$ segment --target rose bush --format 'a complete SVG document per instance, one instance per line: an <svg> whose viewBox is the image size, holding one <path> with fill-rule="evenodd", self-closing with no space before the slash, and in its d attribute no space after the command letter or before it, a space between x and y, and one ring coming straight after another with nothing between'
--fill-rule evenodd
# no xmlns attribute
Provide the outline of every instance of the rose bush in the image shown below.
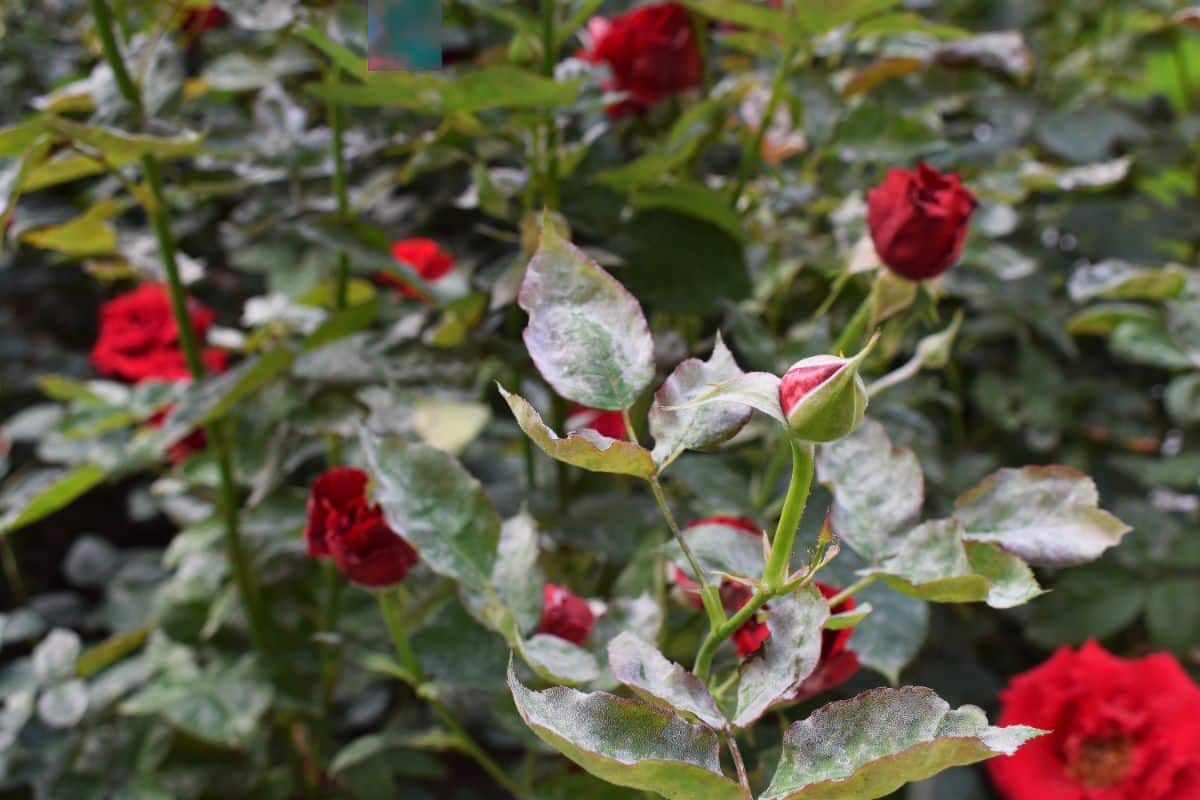
<svg viewBox="0 0 1200 800"><path fill-rule="evenodd" d="M1195 791L1198 557L1197 363L1196 14L1180 4L907 4L883 2L442 2L443 70L371 72L365 9L355 2L12 0L2 10L0 83L12 101L0 113L0 568L0 795L18 797L326 798L876 798L919 800L1185 798Z"/></svg>

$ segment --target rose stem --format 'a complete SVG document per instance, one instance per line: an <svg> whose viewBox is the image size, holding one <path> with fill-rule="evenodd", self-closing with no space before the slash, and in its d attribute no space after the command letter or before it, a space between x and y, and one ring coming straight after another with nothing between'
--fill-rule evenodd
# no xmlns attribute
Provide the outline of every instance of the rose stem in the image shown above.
<svg viewBox="0 0 1200 800"><path fill-rule="evenodd" d="M789 590L786 584L787 572L795 536L806 505L813 474L813 444L790 439L793 458L793 474L772 544L771 555L764 569L762 585L756 589L749 601L724 623L713 628L702 643L695 662L693 671L701 680L708 681L712 660L719 645L742 626L768 601Z"/></svg>
<svg viewBox="0 0 1200 800"><path fill-rule="evenodd" d="M792 477L772 542L770 558L764 568L763 583L766 590L773 591L780 589L786 581L795 536L805 509L813 475L814 463L814 448L812 444L789 438L793 464Z"/></svg>
<svg viewBox="0 0 1200 800"><path fill-rule="evenodd" d="M228 440L219 421L205 425L206 439L216 458L220 483L220 503L230 560L255 647L264 655L270 655L266 622L256 583L246 556L238 525L238 504ZM153 155L147 154L141 158L142 170L150 191L152 206L148 209L157 239L179 337L189 371L195 381L205 377L205 370L188 310L186 297L179 273L174 242L169 224L168 209L159 166ZM90 6L105 56L120 91L140 118L143 112L141 97L122 58L113 30L113 19L106 0L90 0Z"/></svg>
<svg viewBox="0 0 1200 800"><path fill-rule="evenodd" d="M745 794L746 800L754 800L744 762L731 727L727 726L724 731L726 740L729 746L737 772L739 783Z"/></svg>
<svg viewBox="0 0 1200 800"><path fill-rule="evenodd" d="M334 168L332 178L339 225L346 226L349 217L348 185L344 149L345 112L339 103L331 103L329 109L331 132L331 147ZM321 616L321 628L325 631L334 631L340 610L341 596L345 583L335 566L326 560L321 563L323 586ZM321 645L322 679L322 703L327 710L330 706L339 668L339 648L335 642ZM338 250L334 286L334 304L337 311L343 311L348 304L349 266L348 253L343 249ZM340 465L343 460L340 441L335 434L327 438L327 462L330 467ZM336 65L332 70L332 77L336 80L341 74Z"/></svg>
<svg viewBox="0 0 1200 800"><path fill-rule="evenodd" d="M828 600L828 604L831 609L839 605L858 592L875 582L877 575L869 575L862 578L837 594Z"/></svg>
<svg viewBox="0 0 1200 800"><path fill-rule="evenodd" d="M485 750L474 741L434 692L426 689L424 672L409 639L404 621L405 589L399 584L394 587L376 593L380 608L399 662L417 696L427 701L439 719L446 727L457 742L459 749L470 757L510 794L519 800L522 796L521 790L511 776L487 754Z"/></svg>
<svg viewBox="0 0 1200 800"><path fill-rule="evenodd" d="M687 543L668 504L661 484L656 474L647 479L655 498L673 536L678 543L701 587L700 594L711 628L716 628L725 621L725 614L717 590L710 582L706 574L701 568L690 547ZM627 437L632 444L639 445L637 435L627 408L622 408L621 412L626 429ZM662 572L665 568L665 563L660 555L656 560L655 570Z"/></svg>
<svg viewBox="0 0 1200 800"><path fill-rule="evenodd" d="M556 209L559 203L558 190L557 129L553 109L547 109L544 114L545 131L543 141L544 171L543 204L544 208ZM556 0L541 0L542 73L546 78L553 78L557 56L556 33Z"/></svg>
<svg viewBox="0 0 1200 800"><path fill-rule="evenodd" d="M833 354L841 355L856 349L869 320L871 313L871 296L870 292L862 301L832 347Z"/></svg>
<svg viewBox="0 0 1200 800"><path fill-rule="evenodd" d="M1 535L0 540L0 557L10 593L14 602L14 607L22 606L26 603L27 595L17 558L8 535Z"/></svg>
<svg viewBox="0 0 1200 800"><path fill-rule="evenodd" d="M736 210L749 178L758 166L762 146L767 130L770 126L782 97L787 77L798 48L794 43L789 43L774 75L769 97L758 125L752 136L745 139L738 175L731 201L732 207Z"/></svg>

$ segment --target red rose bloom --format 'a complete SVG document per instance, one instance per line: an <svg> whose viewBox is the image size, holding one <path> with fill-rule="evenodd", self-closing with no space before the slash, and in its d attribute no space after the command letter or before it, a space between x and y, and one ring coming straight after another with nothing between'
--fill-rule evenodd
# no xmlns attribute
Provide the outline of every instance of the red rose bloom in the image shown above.
<svg viewBox="0 0 1200 800"><path fill-rule="evenodd" d="M159 284L143 284L136 289L103 304L100 309L100 332L91 354L92 363L100 373L135 382L150 380L174 381L187 380L191 377L179 339L179 334L166 287ZM202 339L214 320L214 312L194 301L189 300L189 314L196 339ZM218 348L204 348L201 355L207 369L212 372L223 372L227 367L227 354Z"/></svg>
<svg viewBox="0 0 1200 800"><path fill-rule="evenodd" d="M399 263L409 268L426 282L435 282L450 273L455 267L454 257L431 239L418 237L398 241L392 244L391 251L393 258ZM385 271L381 271L376 275L379 281L392 287L403 296L413 299L421 298L420 293L393 275Z"/></svg>
<svg viewBox="0 0 1200 800"><path fill-rule="evenodd" d="M609 438L623 440L627 438L627 431L623 416L620 411L603 411L576 404L572 409L567 421L568 430L590 429Z"/></svg>
<svg viewBox="0 0 1200 800"><path fill-rule="evenodd" d="M1001 697L1003 708L998 725L1025 724L1053 731L1024 745L1015 755L988 761L988 768L995 785L1006 800L1184 800L1200 797L1200 689L1170 654L1156 654L1133 660L1120 659L1091 641L1076 651L1063 647L1040 666L1014 678Z"/></svg>
<svg viewBox="0 0 1200 800"><path fill-rule="evenodd" d="M667 96L700 85L703 78L703 61L695 38L688 11L681 4L671 2L645 5L611 19L595 17L588 24L588 40L577 56L593 63L606 63L612 74L612 83L605 86L628 94L628 98L608 107L608 114L613 117L644 112Z"/></svg>
<svg viewBox="0 0 1200 800"><path fill-rule="evenodd" d="M186 11L181 22L180 29L192 36L197 36L210 29L227 27L230 22L230 16L220 6L213 4L206 7L195 7Z"/></svg>
<svg viewBox="0 0 1200 800"><path fill-rule="evenodd" d="M560 585L546 583L543 589L543 610L538 629L539 633L555 636L581 646L591 632L595 618L587 602Z"/></svg>
<svg viewBox="0 0 1200 800"><path fill-rule="evenodd" d="M385 522L381 508L376 505L368 505L366 496L367 474L360 469L340 467L326 471L313 482L307 504L308 520L304 533L309 556L315 557L331 557L338 569L353 582L367 587L386 587L402 581L410 568L418 562L417 553Z"/></svg>
<svg viewBox="0 0 1200 800"><path fill-rule="evenodd" d="M187 460L191 455L206 449L207 442L204 430L196 428L185 437L169 447L167 453L169 459L175 464L180 464ZM158 411L146 421L146 425L153 428L161 428L172 407L168 406Z"/></svg>
<svg viewBox="0 0 1200 800"><path fill-rule="evenodd" d="M882 262L895 273L910 280L917 281L938 276L955 264L961 254L971 215L977 205L973 194L963 186L957 174L941 172L921 162L915 172L891 168L881 185L867 192L868 224L875 248Z"/></svg>

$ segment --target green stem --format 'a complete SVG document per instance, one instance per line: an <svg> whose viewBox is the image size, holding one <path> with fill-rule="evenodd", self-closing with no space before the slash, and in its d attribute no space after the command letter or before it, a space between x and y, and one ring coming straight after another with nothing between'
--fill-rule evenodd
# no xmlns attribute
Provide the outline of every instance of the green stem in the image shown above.
<svg viewBox="0 0 1200 800"><path fill-rule="evenodd" d="M862 578L850 586L846 588L828 600L828 604L831 609L839 605L858 592L875 582L878 575L869 575Z"/></svg>
<svg viewBox="0 0 1200 800"><path fill-rule="evenodd" d="M557 153L557 129L553 109L547 109L543 118L543 122L545 130L543 140L544 176L543 205L547 208L557 208L559 204L559 169ZM541 0L542 44L543 59L542 72L545 77L553 78L557 54L555 31L556 27L556 0Z"/></svg>
<svg viewBox="0 0 1200 800"><path fill-rule="evenodd" d="M1194 95L1190 71L1185 50L1184 49L1186 40L1183 34L1177 34L1174 38L1172 50L1183 102L1183 113L1189 113Z"/></svg>
<svg viewBox="0 0 1200 800"><path fill-rule="evenodd" d="M717 628L725 622L725 615L717 589L713 586L688 545L666 501L665 494L657 477L651 477L648 482L672 534L679 545L691 569L700 585L700 594L711 628Z"/></svg>
<svg viewBox="0 0 1200 800"><path fill-rule="evenodd" d="M346 581L334 565L326 560L321 563L322 577L322 590L321 629L327 633L332 632L335 628L340 611L341 599ZM335 643L322 644L321 653L322 675L322 706L327 712L331 705L340 667L340 647Z"/></svg>
<svg viewBox="0 0 1200 800"><path fill-rule="evenodd" d="M713 628L702 643L692 672L703 681L707 681L710 673L712 660L719 645L735 632L754 616L761 607L772 598L772 594L759 588L749 601L723 623Z"/></svg>
<svg viewBox="0 0 1200 800"><path fill-rule="evenodd" d="M255 647L266 657L270 654L266 622L256 583L248 562L238 528L238 501L228 440L218 422L205 426L206 437L216 457L219 476L220 505L232 567ZM187 306L187 298L179 275L174 240L170 229L167 203L158 161L150 154L142 156L141 165L151 196L150 216L158 243L163 268L166 275L171 304L187 366L194 380L203 379L205 370L195 332ZM131 78L118 46L113 29L113 18L106 0L90 0L90 6L105 55L121 93L140 116L143 108L139 91Z"/></svg>
<svg viewBox="0 0 1200 800"><path fill-rule="evenodd" d="M767 131L771 124L782 97L787 78L797 51L796 44L789 44L782 59L778 65L773 79L768 101L758 125L752 136L746 139L741 159L737 181L734 188L731 205L736 209L747 184L751 176L758 166L763 142Z"/></svg>
<svg viewBox="0 0 1200 800"><path fill-rule="evenodd" d="M793 464L793 471L788 491L772 542L770 558L764 568L763 581L764 587L770 591L778 590L786 582L793 545L800 521L805 509L813 475L814 463L814 446L810 443L790 439Z"/></svg>
<svg viewBox="0 0 1200 800"><path fill-rule="evenodd" d="M141 116L143 108L140 93L133 81L125 63L113 29L113 16L106 0L90 0L90 7L95 23L96 30L106 59L113 73L115 81L120 92L133 108L137 117Z"/></svg>
<svg viewBox="0 0 1200 800"><path fill-rule="evenodd" d="M17 558L8 535L0 536L0 558L2 558L4 572L13 601L13 606L18 607L25 604L27 597L26 590Z"/></svg>
<svg viewBox="0 0 1200 800"><path fill-rule="evenodd" d="M869 293L862 301L849 321L833 345L832 350L833 354L843 354L850 353L856 350L869 321L871 310L871 297Z"/></svg>
<svg viewBox="0 0 1200 800"><path fill-rule="evenodd" d="M336 202L338 222L342 226L346 225L349 215L348 186L344 150L345 113L341 105L333 102L330 106L330 118L332 133L332 151L334 163L333 186ZM348 303L349 267L349 258L346 250L339 250L335 287L335 303L338 310L344 309ZM333 78L339 77L339 70L334 70Z"/></svg>
<svg viewBox="0 0 1200 800"><path fill-rule="evenodd" d="M519 800L524 796L515 780L475 742L440 699L426 689L424 673L409 639L404 621L405 593L402 584L377 593L378 601L399 662L408 674L419 697L427 701L437 717L449 731L461 751L470 757L513 797Z"/></svg>

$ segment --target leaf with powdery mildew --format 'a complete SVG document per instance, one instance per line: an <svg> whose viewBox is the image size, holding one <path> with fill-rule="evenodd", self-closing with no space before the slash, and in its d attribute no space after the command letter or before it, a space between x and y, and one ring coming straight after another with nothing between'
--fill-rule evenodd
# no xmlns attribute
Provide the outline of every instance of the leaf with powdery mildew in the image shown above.
<svg viewBox="0 0 1200 800"><path fill-rule="evenodd" d="M599 675L599 665L594 655L581 647L556 636L545 634L536 634L521 645L521 653L525 661L544 680L561 683L580 684L593 680Z"/></svg>
<svg viewBox="0 0 1200 800"><path fill-rule="evenodd" d="M831 703L789 727L785 734L779 767L761 800L871 800L889 795L908 782L922 780L950 767L975 763L1000 755L1011 755L1026 742L1044 732L1026 726L990 727L982 710L970 705L954 710L931 690L919 687L874 690L845 701Z"/></svg>
<svg viewBox="0 0 1200 800"><path fill-rule="evenodd" d="M610 438L586 428L563 437L559 436L545 424L535 408L525 399L506 390L497 383L499 390L512 411L520 427L540 448L554 459L592 471L631 475L647 479L655 474L655 467L649 451L631 442Z"/></svg>
<svg viewBox="0 0 1200 800"><path fill-rule="evenodd" d="M523 720L542 740L596 777L617 785L653 792L673 800L741 800L745 797L739 786L721 772L718 735L706 726L690 723L683 717L655 705L602 692L584 693L564 687L554 687L537 693L520 684L510 664L508 682L516 706Z"/></svg>
<svg viewBox="0 0 1200 800"><path fill-rule="evenodd" d="M1058 464L999 470L957 499L954 514L962 523L968 539L994 543L1034 565L1060 567L1078 565L1098 558L1105 550L1116 545L1131 528L1113 515L1099 508L1098 492L1091 478L1073 469Z"/></svg>
<svg viewBox="0 0 1200 800"><path fill-rule="evenodd" d="M654 344L644 314L636 298L578 248L566 241L553 225L543 225L541 244L528 265L518 297L519 306L530 315L524 334L525 345L538 371L560 396L592 408L615 411L631 407L654 377Z"/></svg>
<svg viewBox="0 0 1200 800"><path fill-rule="evenodd" d="M724 728L726 721L704 683L700 679L680 665L667 659L653 646L632 633L624 632L608 644L609 667L617 679L645 698L662 703L713 728Z"/></svg>
<svg viewBox="0 0 1200 800"><path fill-rule="evenodd" d="M771 634L761 653L743 666L738 684L737 707L733 722L737 727L747 727L783 698L814 671L820 661L823 625L829 616L829 606L816 588L810 587L772 603L767 614L767 624Z"/></svg>
<svg viewBox="0 0 1200 800"><path fill-rule="evenodd" d="M499 543L501 522L481 484L450 455L425 445L404 445L390 442L362 428L360 437L374 488L373 494L383 511L388 525L418 550L421 560L437 573L457 580L466 590L478 594L489 593Z"/></svg>
<svg viewBox="0 0 1200 800"><path fill-rule="evenodd" d="M875 420L866 419L851 435L819 448L816 464L818 480L831 488L834 498L831 520L832 527L842 541L869 562L877 562L888 556L897 544L897 533L916 518L924 502L924 478L919 462L911 450L893 445L883 426Z"/></svg>
<svg viewBox="0 0 1200 800"><path fill-rule="evenodd" d="M965 541L962 525L956 518L928 521L905 534L895 552L874 571L893 589L913 597L934 602L984 602L996 608L1006 608L1025 603L1043 593L1030 569L1017 557L990 543Z"/></svg>
<svg viewBox="0 0 1200 800"><path fill-rule="evenodd" d="M737 403L759 411L786 425L786 418L783 413L779 396L780 378L773 374L762 372L752 372L739 375L712 385L708 390L678 405L663 407L669 411L681 411L700 408L713 403Z"/></svg>
<svg viewBox="0 0 1200 800"><path fill-rule="evenodd" d="M696 407L680 407L704 393L715 384L743 374L718 332L711 356L707 362L692 357L680 363L656 393L648 415L649 429L655 441L653 458L661 471L685 451L710 448L725 441L737 433L750 418L751 409L739 403L714 403Z"/></svg>

